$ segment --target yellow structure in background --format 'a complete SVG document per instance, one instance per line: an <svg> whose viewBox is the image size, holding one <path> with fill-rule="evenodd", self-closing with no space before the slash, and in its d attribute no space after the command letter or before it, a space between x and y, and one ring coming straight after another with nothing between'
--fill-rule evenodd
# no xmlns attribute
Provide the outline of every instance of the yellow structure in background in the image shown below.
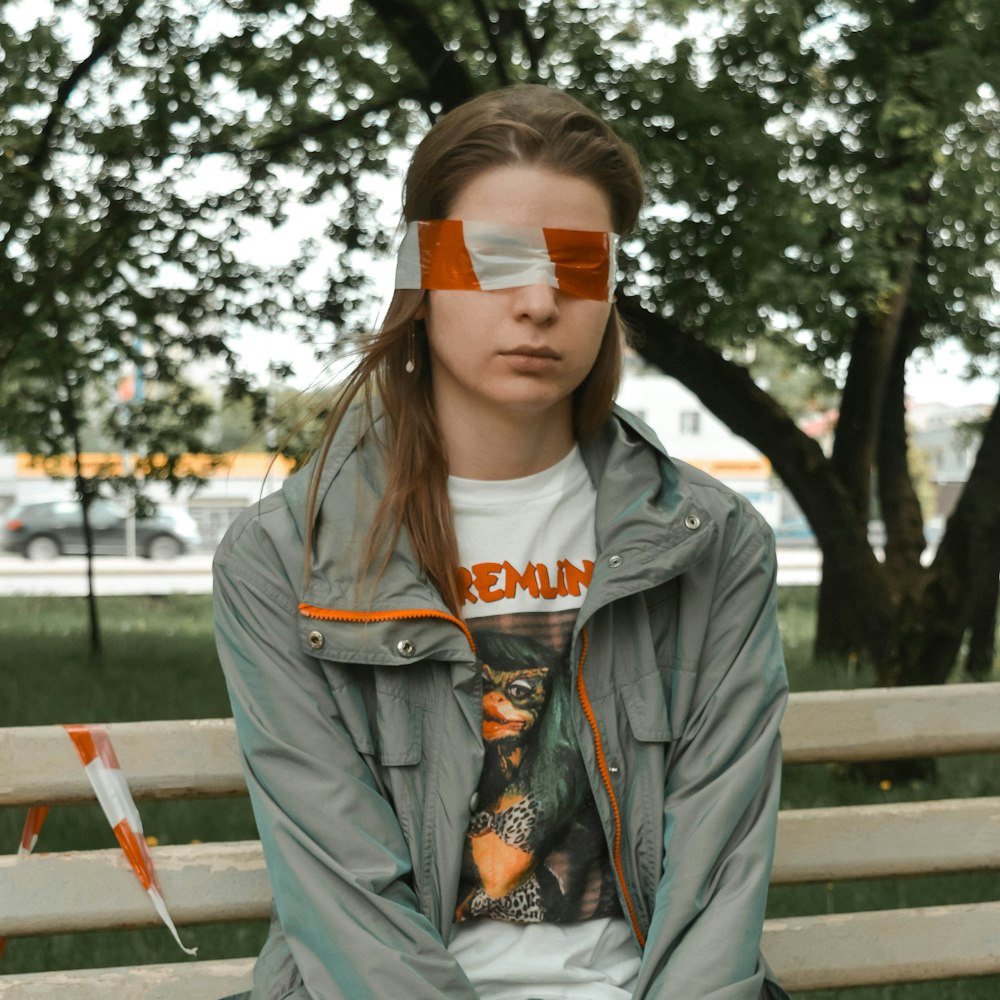
<svg viewBox="0 0 1000 1000"><path fill-rule="evenodd" d="M762 456L757 459L700 459L688 457L684 459L687 463L712 476L723 481L734 479L757 479L766 481L771 474L772 469L770 461Z"/></svg>
<svg viewBox="0 0 1000 1000"><path fill-rule="evenodd" d="M221 455L193 454L183 456L177 466L177 475L196 475L206 478L263 479L268 475L286 476L291 472L294 462L286 457L256 452L234 452ZM76 473L75 460L72 455L45 457L22 452L15 455L15 473L18 478L72 478ZM126 474L123 454L90 452L80 455L83 474L88 477ZM131 468L146 476L165 466L168 457L162 454L149 456L131 455Z"/></svg>

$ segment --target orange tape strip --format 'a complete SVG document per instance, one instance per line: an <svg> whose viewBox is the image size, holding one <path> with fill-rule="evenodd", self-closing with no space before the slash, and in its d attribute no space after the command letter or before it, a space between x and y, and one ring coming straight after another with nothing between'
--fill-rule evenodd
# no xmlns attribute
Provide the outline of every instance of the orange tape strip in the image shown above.
<svg viewBox="0 0 1000 1000"><path fill-rule="evenodd" d="M608 234L599 232L572 231L553 229L543 229L550 256L554 264L559 288L569 294L590 299L605 299L609 298L611 260Z"/></svg>
<svg viewBox="0 0 1000 1000"><path fill-rule="evenodd" d="M140 884L150 897L154 907L181 949L190 955L196 954L197 949L184 947L164 902L151 855L142 832L141 820L108 734L102 728L85 724L69 724L63 726L77 750L95 793L109 821L118 842ZM47 806L36 806L29 809L21 839L18 854L25 855L31 853L49 811ZM7 938L0 938L0 959L5 951ZM98 760L99 766L90 768Z"/></svg>
<svg viewBox="0 0 1000 1000"><path fill-rule="evenodd" d="M107 733L102 729L85 724L67 724L63 727L71 737L85 767L100 757L106 766L116 769L120 769L120 765Z"/></svg>
<svg viewBox="0 0 1000 1000"><path fill-rule="evenodd" d="M28 809L18 853L22 855L30 854L33 850L41 830L49 811L49 806L33 806Z"/></svg>
<svg viewBox="0 0 1000 1000"><path fill-rule="evenodd" d="M148 850L144 837L133 830L127 821L122 821L113 827L113 831L132 868L144 889L148 891L151 886L160 889L153 862Z"/></svg>
<svg viewBox="0 0 1000 1000"><path fill-rule="evenodd" d="M465 244L462 222L454 220L440 220L418 223L422 285L426 288L470 290L479 291L481 287L471 257Z"/></svg>
<svg viewBox="0 0 1000 1000"><path fill-rule="evenodd" d="M190 949L183 945L163 899L154 864L143 834L141 818L107 732L100 727L82 724L64 726L75 746L86 769L88 777L118 842L140 884L150 897L156 911L171 933L178 945L188 954L194 955L197 949Z"/></svg>

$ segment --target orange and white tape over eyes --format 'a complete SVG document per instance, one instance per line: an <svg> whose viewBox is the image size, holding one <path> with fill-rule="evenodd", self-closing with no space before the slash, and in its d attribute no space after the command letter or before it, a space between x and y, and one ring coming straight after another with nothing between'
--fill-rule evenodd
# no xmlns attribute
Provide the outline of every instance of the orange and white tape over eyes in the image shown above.
<svg viewBox="0 0 1000 1000"><path fill-rule="evenodd" d="M614 233L518 226L463 220L434 220L409 222L398 254L395 284L396 289L427 289L485 291L537 284L545 284L571 295L591 300L612 301L615 284L615 255L619 238Z"/></svg>

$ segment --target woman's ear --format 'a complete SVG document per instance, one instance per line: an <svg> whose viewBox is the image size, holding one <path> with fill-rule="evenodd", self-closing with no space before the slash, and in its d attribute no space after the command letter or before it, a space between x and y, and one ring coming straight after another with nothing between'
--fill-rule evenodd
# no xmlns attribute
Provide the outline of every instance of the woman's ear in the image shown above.
<svg viewBox="0 0 1000 1000"><path fill-rule="evenodd" d="M428 298L427 291L423 289L420 303L413 317L414 319L422 322L426 320L428 303Z"/></svg>

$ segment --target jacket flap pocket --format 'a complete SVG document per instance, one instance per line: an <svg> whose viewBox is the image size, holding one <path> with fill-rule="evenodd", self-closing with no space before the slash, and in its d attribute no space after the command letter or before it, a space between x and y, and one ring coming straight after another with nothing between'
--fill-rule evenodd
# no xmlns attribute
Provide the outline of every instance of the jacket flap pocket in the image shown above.
<svg viewBox="0 0 1000 1000"><path fill-rule="evenodd" d="M646 674L620 691L633 735L640 741L665 743L671 741L672 735L664 688L664 678L658 670Z"/></svg>
<svg viewBox="0 0 1000 1000"><path fill-rule="evenodd" d="M397 678L386 677L380 668L372 669L322 662L322 666L337 707L336 719L346 730L358 753L377 758L381 764L392 766L417 764L421 758L424 711Z"/></svg>
<svg viewBox="0 0 1000 1000"><path fill-rule="evenodd" d="M423 710L409 699L383 689L377 677L376 690L375 731L378 757L381 764L388 766L405 766L419 763L422 753Z"/></svg>

